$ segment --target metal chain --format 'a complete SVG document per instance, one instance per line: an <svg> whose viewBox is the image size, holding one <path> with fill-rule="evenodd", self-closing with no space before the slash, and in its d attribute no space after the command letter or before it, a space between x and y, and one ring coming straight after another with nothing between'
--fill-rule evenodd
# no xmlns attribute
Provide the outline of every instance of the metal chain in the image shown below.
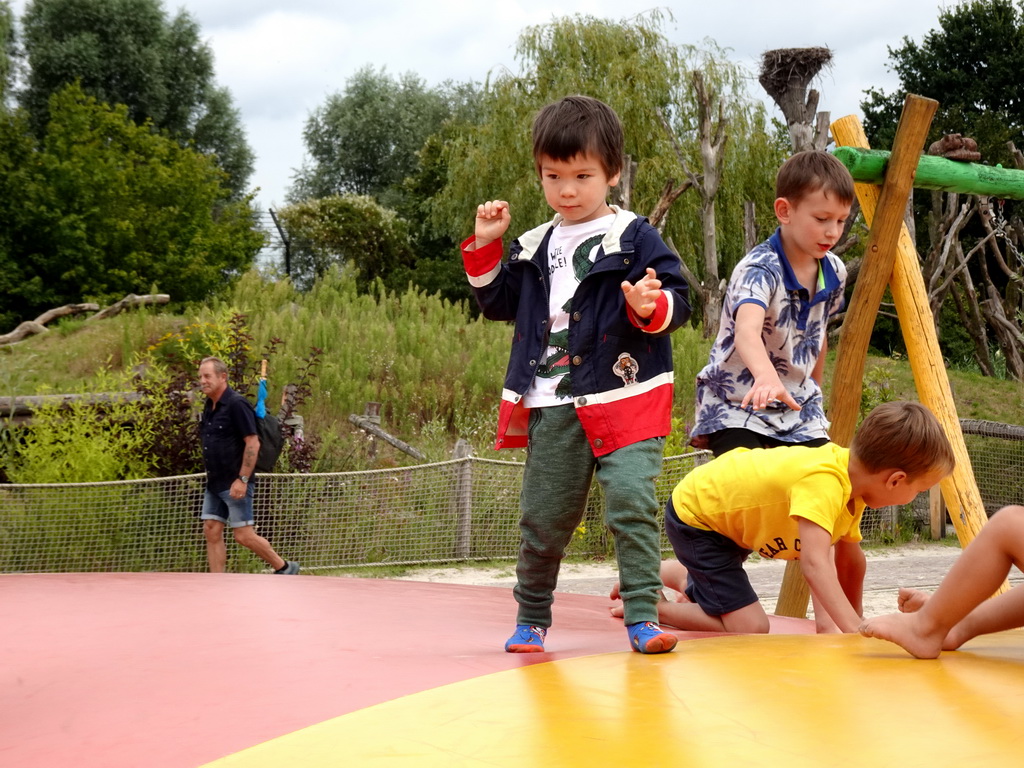
<svg viewBox="0 0 1024 768"><path fill-rule="evenodd" d="M1005 199L997 199L996 211L992 217L992 224L995 235L1004 241L1009 251L1016 259L1020 264L1024 265L1024 256L1014 243L1013 233L1009 226L1004 214Z"/></svg>

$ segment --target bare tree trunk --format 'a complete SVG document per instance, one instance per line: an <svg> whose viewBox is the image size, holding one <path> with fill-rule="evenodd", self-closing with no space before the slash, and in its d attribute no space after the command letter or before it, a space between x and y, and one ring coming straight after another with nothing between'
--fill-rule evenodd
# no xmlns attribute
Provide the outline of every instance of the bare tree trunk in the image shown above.
<svg viewBox="0 0 1024 768"><path fill-rule="evenodd" d="M611 196L612 203L626 210L632 210L631 201L631 197L635 182L635 175L639 164L628 155L624 159L623 166L618 184L612 189Z"/></svg>
<svg viewBox="0 0 1024 768"><path fill-rule="evenodd" d="M724 283L719 276L717 248L715 199L719 190L724 159L724 150L728 137L725 131L729 121L725 118L725 102L710 92L701 73L696 70L692 75L692 83L697 96L699 140L703 174L699 177L691 171L678 140L665 116L661 113L661 121L672 142L678 159L688 179L700 194L704 272L704 281L690 281L691 274L684 273L693 290L699 297L703 306L704 336L708 338L717 335L721 312L713 309L721 306ZM718 116L713 120L712 116L716 111Z"/></svg>
<svg viewBox="0 0 1024 768"><path fill-rule="evenodd" d="M6 334L0 335L0 346L17 343L32 335L49 332L45 325L55 319L66 316L88 312L96 312L86 320L104 319L115 315L129 307L150 304L164 304L169 302L170 297L164 294L140 296L131 293L119 301L100 311L98 305L92 303L70 304L48 310L39 316L33 321L25 321L20 324L12 331Z"/></svg>
<svg viewBox="0 0 1024 768"><path fill-rule="evenodd" d="M658 201L648 217L650 223L661 231L664 232L664 224L670 209L676 199L693 186L693 181L689 180L676 188L674 179L669 179L666 184Z"/></svg>
<svg viewBox="0 0 1024 768"><path fill-rule="evenodd" d="M49 332L45 325L55 319L71 315L98 310L98 304L84 303L80 304L70 304L48 310L32 321L21 322L14 330L6 334L0 335L0 346L13 344L23 340L29 336Z"/></svg>
<svg viewBox="0 0 1024 768"><path fill-rule="evenodd" d="M744 249L745 253L749 253L758 242L756 230L755 205L753 201L746 201L744 204L744 217L743 221L744 243Z"/></svg>
<svg viewBox="0 0 1024 768"><path fill-rule="evenodd" d="M794 153L812 149L825 149L829 140L829 112L816 113L820 94L814 89L808 90L810 84L822 69L830 64L832 57L831 51L824 47L811 48L779 49L767 51L763 54L759 82L780 108L786 120Z"/></svg>
<svg viewBox="0 0 1024 768"><path fill-rule="evenodd" d="M724 101L713 96L709 91L700 72L693 72L693 83L698 99L698 109L701 156L702 160L703 182L700 188L702 229L704 252L705 280L709 293L704 320L704 338L712 338L717 335L724 288L718 270L715 199L719 190L724 159L724 152L728 137L726 133L727 121L724 114ZM712 115L716 108L712 101L717 101L717 123L712 126Z"/></svg>

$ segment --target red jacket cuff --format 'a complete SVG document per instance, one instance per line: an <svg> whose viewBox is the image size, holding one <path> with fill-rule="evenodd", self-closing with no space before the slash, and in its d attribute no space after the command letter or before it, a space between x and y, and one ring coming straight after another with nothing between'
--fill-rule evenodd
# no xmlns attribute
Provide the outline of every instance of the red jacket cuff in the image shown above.
<svg viewBox="0 0 1024 768"><path fill-rule="evenodd" d="M460 247L466 273L472 277L478 277L491 271L501 260L503 252L501 240L494 240L478 250L475 246L475 236L471 236L462 242Z"/></svg>
<svg viewBox="0 0 1024 768"><path fill-rule="evenodd" d="M663 289L656 300L654 313L645 319L636 314L632 307L627 303L626 307L628 320L636 327L642 330L650 332L656 332L662 330L665 326L668 319L669 309L669 301L666 293Z"/></svg>

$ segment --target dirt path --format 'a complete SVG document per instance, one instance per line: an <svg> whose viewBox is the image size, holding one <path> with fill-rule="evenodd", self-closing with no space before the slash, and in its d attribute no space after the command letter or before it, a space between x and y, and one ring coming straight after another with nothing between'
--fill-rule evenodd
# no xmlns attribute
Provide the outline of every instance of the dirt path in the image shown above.
<svg viewBox="0 0 1024 768"><path fill-rule="evenodd" d="M897 610L896 596L899 586L909 586L933 591L961 551L957 547L938 544L903 545L890 549L867 551L867 570L865 580L864 611L867 617ZM400 578L407 580L447 583L513 587L515 583L514 563L496 568L477 568L469 566L418 569ZM578 594L607 595L618 577L614 563L565 563L561 570L558 591ZM785 566L784 562L759 559L748 562L747 568L752 583L769 613L774 611ZM1024 579L1019 571L1013 570L1010 583L1021 583Z"/></svg>

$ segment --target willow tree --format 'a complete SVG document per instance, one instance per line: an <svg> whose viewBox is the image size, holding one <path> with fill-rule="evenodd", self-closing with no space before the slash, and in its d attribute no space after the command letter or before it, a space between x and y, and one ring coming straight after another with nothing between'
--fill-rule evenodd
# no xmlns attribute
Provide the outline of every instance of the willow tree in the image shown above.
<svg viewBox="0 0 1024 768"><path fill-rule="evenodd" d="M10 88L13 72L14 50L15 46L14 17L9 2L5 0L0 0L0 110L4 109L7 96Z"/></svg>
<svg viewBox="0 0 1024 768"><path fill-rule="evenodd" d="M509 200L516 234L550 218L532 161L529 129L534 115L545 104L576 92L602 99L617 111L625 127L625 151L637 165L631 179L630 209L647 216L655 212L668 191L693 184L688 168L699 183L702 179L700 96L694 82L699 79L721 104L728 135L721 164L721 183L714 196L723 215L715 217L710 261L706 256L702 212L708 204L698 193L683 193L658 222L667 239L675 244L697 288L720 282L718 262L723 252L728 269L743 255L743 202L752 192L760 210L770 211L774 172L784 154L775 132L768 127L763 108L746 95L744 72L726 59L724 52L708 40L705 48L671 43L661 30L668 15L655 10L619 22L583 16L566 17L523 30L517 45L518 72L492 72L486 83L481 119L446 142L447 187L430 202L435 223L446 231L469 233L476 204L489 198Z"/></svg>
<svg viewBox="0 0 1024 768"><path fill-rule="evenodd" d="M626 153L641 162L636 186L644 202L656 196L648 186L648 166L653 158L670 158L671 147L658 119L659 110L670 109L679 73L676 50L659 31L662 15L655 11L621 23L582 16L559 18L549 24L525 28L517 43L516 58L522 63L519 72L501 71L488 75L480 118L457 136L449 138L446 153L449 181L444 191L434 200L433 214L448 229L461 232L472 226L472 216L478 202L497 198L509 200L515 228L523 230L550 218L532 160L529 127L541 106L571 94L589 95L606 102L618 113L626 129Z"/></svg>

